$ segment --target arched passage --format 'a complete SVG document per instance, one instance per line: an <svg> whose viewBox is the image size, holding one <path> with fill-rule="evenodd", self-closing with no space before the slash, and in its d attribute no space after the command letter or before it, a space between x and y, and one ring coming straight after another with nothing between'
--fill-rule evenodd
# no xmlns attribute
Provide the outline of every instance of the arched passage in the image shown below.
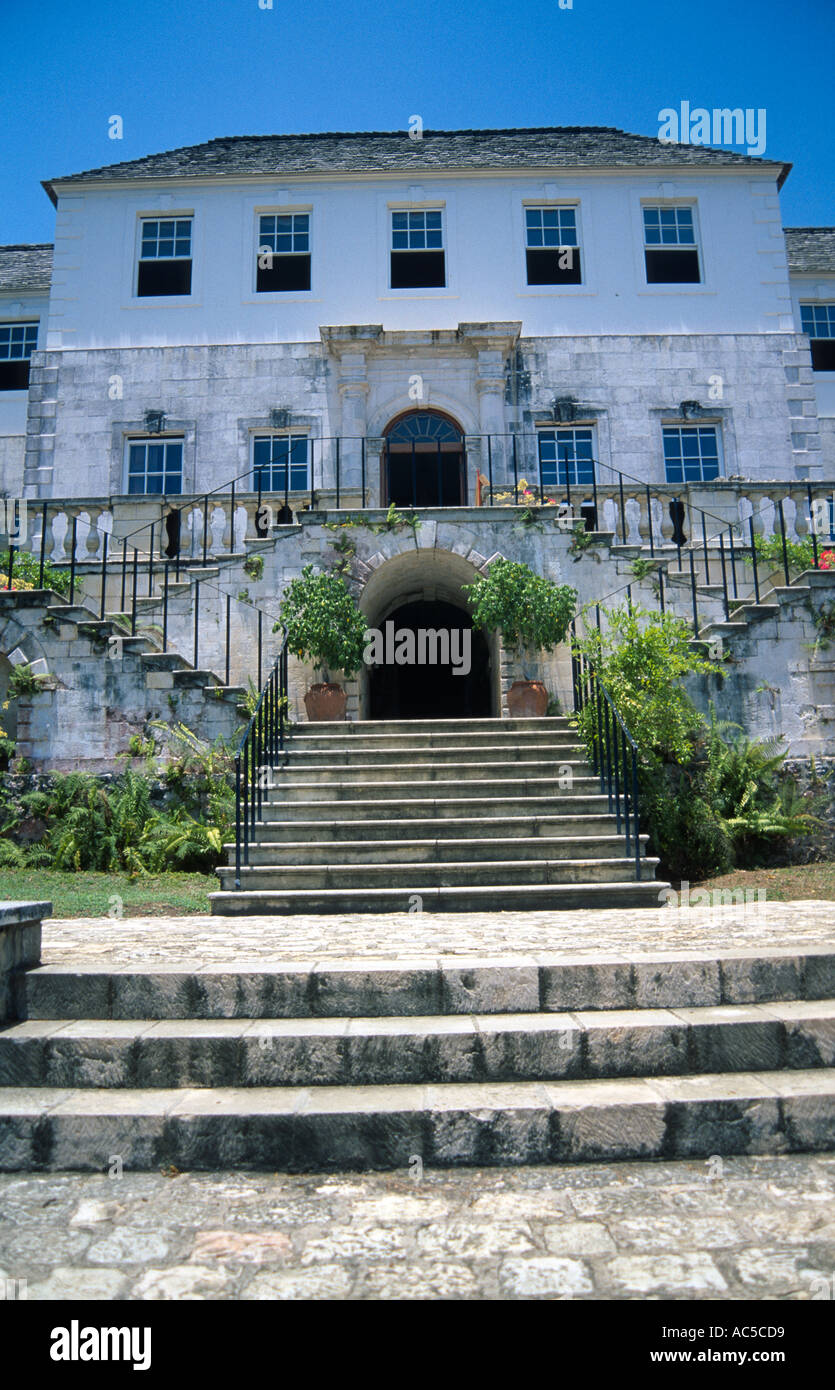
<svg viewBox="0 0 835 1390"><path fill-rule="evenodd" d="M433 719L495 717L500 713L498 640L473 629L463 585L473 582L477 572L472 564L452 552L432 549L407 552L393 557L374 571L359 602L377 644L371 655L380 658L364 666L360 678L360 719Z"/></svg>

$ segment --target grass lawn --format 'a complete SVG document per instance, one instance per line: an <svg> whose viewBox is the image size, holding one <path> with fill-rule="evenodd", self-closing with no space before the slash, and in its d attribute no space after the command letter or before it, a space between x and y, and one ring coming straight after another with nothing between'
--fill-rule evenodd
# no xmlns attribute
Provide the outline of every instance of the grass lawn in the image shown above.
<svg viewBox="0 0 835 1390"><path fill-rule="evenodd" d="M835 900L835 862L827 861L804 865L744 870L738 869L722 875L693 884L690 888L725 889L748 889L754 894L759 889L765 889L767 901L786 901L808 899Z"/></svg>
<svg viewBox="0 0 835 1390"><path fill-rule="evenodd" d="M44 869L0 870L0 900L52 901L55 918L114 916L128 917L203 914L209 912L208 893L219 887L219 880L213 875L197 873L166 873L145 878L130 878L124 874L91 872L70 873ZM122 907L120 912L114 897L121 899Z"/></svg>

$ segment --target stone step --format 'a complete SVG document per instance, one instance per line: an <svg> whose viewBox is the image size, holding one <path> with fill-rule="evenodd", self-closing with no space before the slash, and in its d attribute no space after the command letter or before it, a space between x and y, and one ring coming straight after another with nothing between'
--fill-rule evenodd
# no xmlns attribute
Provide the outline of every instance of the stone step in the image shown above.
<svg viewBox="0 0 835 1390"><path fill-rule="evenodd" d="M374 820L365 816L341 819L318 818L312 821L303 818L306 807L293 807L299 818L260 820L256 822L256 837L271 844L305 843L309 846L357 841L359 821L363 842L395 839L399 843L415 838L417 828L413 821L418 819L420 835L443 840L452 838L479 840L486 836L495 836L498 841L519 840L535 841L538 837L611 836L615 820L607 813L593 814L491 816L438 818L427 815L404 821L391 816ZM264 815L269 815L269 808L265 806Z"/></svg>
<svg viewBox="0 0 835 1390"><path fill-rule="evenodd" d="M469 795L440 797L435 783L430 796L410 797L401 791L400 799L390 798L345 800L333 797L333 788L328 788L330 800L311 796L270 801L265 794L258 818L264 825L306 819L311 816L321 817L323 821L341 820L345 822L388 818L395 821L454 818L479 819L483 816L492 819L521 816L535 819L594 814L601 815L608 813L608 797L597 792L580 795L568 792L555 796L526 796L521 786L516 796Z"/></svg>
<svg viewBox="0 0 835 1390"><path fill-rule="evenodd" d="M546 733L572 729L568 715L537 718L467 718L408 720L372 720L347 722L329 721L306 722L294 726L294 737L304 738L331 735L354 737L367 734L394 735L411 741L413 737L422 735L467 734L471 731L487 734L494 733Z"/></svg>
<svg viewBox="0 0 835 1390"><path fill-rule="evenodd" d="M442 750L461 748L468 754L487 748L501 750L503 756L514 756L516 750L553 750L561 752L564 747L580 747L575 728L569 727L557 730L523 732L495 729L481 733L479 722L474 720L467 731L417 733L405 738L400 734L364 732L346 736L334 733L320 734L314 732L316 725L292 725L286 750L295 756L332 751L340 753L407 749L416 755L425 749Z"/></svg>
<svg viewBox="0 0 835 1390"><path fill-rule="evenodd" d="M579 835L502 838L385 838L335 841L298 839L284 842L261 837L249 847L249 862L253 865L297 865L373 864L396 861L403 865L437 863L466 863L494 860L555 860L586 856L591 859L619 858L624 852L624 836L613 833L599 835ZM233 862L235 847L232 842L224 847ZM648 836L641 836L642 845L646 845ZM394 827L386 823L391 832Z"/></svg>
<svg viewBox="0 0 835 1390"><path fill-rule="evenodd" d="M567 756L554 762L543 759L511 761L490 761L485 756L464 761L453 761L440 754L431 754L420 761L394 762L390 760L366 763L361 755L349 756L337 764L310 765L306 760L302 766L293 756L276 774L276 787L280 797L297 788L329 786L375 788L382 784L401 788L420 782L444 783L457 787L464 782L489 783L500 788L526 786L533 781L544 787L551 784L590 783L595 780L586 757Z"/></svg>
<svg viewBox="0 0 835 1390"><path fill-rule="evenodd" d="M255 1020L28 1021L0 1031L0 1087L131 1088L394 1085L424 1082L486 1082L637 1077L685 1074L816 1069L835 1067L835 1000L680 1009L456 1016Z"/></svg>
<svg viewBox="0 0 835 1390"><path fill-rule="evenodd" d="M310 1018L411 1016L714 1007L783 1001L818 1001L835 998L835 947L798 951L762 947L722 951L708 956L695 950L627 955L544 954L537 957L509 955L487 959L447 956L431 960L356 960L262 964L235 971L220 965L192 969L175 966L118 970L90 965L76 970L54 964L29 969L23 977L23 1005L28 1019L106 1020Z"/></svg>
<svg viewBox="0 0 835 1390"><path fill-rule="evenodd" d="M603 884L629 883L635 878L635 858L608 857L597 859L524 860L464 862L404 863L397 860L369 863L345 863L338 861L323 865L300 863L289 865L266 864L242 866L240 877L242 890L253 893L296 890L320 892L324 890L345 891L390 889L406 896L426 889L501 886ZM234 887L235 867L218 867L216 871L223 889L230 890ZM652 877L659 861L646 857L643 862L647 877Z"/></svg>
<svg viewBox="0 0 835 1390"><path fill-rule="evenodd" d="M417 797L412 794L415 780L432 784L425 789L435 801L459 802L463 799L472 804L510 798L524 802L545 800L558 803L572 795L593 795L599 786L599 779L592 774L572 776L570 788L561 789L559 775L543 777L498 777L472 778L472 788L464 799L461 795L463 777L458 770L448 767L437 770L448 774L455 771L457 775L418 779L410 767L408 779L386 780L349 780L341 769L339 775L342 780L312 780L294 776L287 772L276 774L275 780L278 797L271 797L271 804L283 808L292 803L309 804L321 799L324 791L328 799L338 803L391 802L414 804L429 797ZM175 672L175 678L188 673Z"/></svg>
<svg viewBox="0 0 835 1390"><path fill-rule="evenodd" d="M273 915L402 912L415 909L417 896L421 912L548 911L585 909L658 908L662 905L660 894L669 884L651 880L622 882L595 882L479 885L426 887L411 893L405 888L368 888L272 889L221 891L208 894L213 915Z"/></svg>
<svg viewBox="0 0 835 1390"><path fill-rule="evenodd" d="M566 738L561 745L552 739L540 745L522 746L517 742L510 744L484 743L477 748L462 746L460 742L446 746L436 743L405 747L394 745L382 747L369 746L366 739L344 743L332 748L307 747L308 741L302 746L291 743L286 748L284 766L294 772L323 767L387 766L394 767L424 763L445 766L448 762L456 765L482 761L507 766L536 762L547 764L557 764L568 761L588 763L583 744Z"/></svg>
<svg viewBox="0 0 835 1390"><path fill-rule="evenodd" d="M835 1145L835 1070L823 1069L808 1072L774 1071L610 1080L416 1084L391 1086L250 1087L113 1090L14 1087L0 1090L0 1171L108 1171L115 1153L125 1169L266 1169L274 1171L409 1170L417 1155L426 1166L585 1162L599 1160L708 1157L714 1155L827 1151Z"/></svg>

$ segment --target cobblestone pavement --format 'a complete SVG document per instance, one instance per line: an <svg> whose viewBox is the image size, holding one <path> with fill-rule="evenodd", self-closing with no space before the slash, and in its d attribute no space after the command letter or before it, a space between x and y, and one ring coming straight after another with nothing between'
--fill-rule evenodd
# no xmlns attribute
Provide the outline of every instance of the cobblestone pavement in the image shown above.
<svg viewBox="0 0 835 1390"><path fill-rule="evenodd" d="M0 1279L26 1280L28 1299L481 1299L566 1299L799 1300L832 1298L835 1264L835 1154L504 1170L458 1170L335 1176L294 1176L246 1173L4 1176L0 1178Z"/></svg>
<svg viewBox="0 0 835 1390"><path fill-rule="evenodd" d="M817 945L835 942L835 901L804 901L703 907L506 913L423 913L298 916L99 918L44 921L44 964L75 968L90 965L140 969L149 965L201 967L223 964L242 969L271 961L308 963L323 959L422 959L453 955L527 954L543 952L566 954L649 954L660 951L772 947Z"/></svg>

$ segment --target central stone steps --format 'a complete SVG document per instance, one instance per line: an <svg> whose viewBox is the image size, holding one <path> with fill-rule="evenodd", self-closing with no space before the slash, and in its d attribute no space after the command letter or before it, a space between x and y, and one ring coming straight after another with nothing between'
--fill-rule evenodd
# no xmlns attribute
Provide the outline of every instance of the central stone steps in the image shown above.
<svg viewBox="0 0 835 1390"><path fill-rule="evenodd" d="M229 866L219 869L220 891L210 896L214 914L379 911L400 911L417 895L422 910L529 910L583 906L657 906L662 885L654 883L656 860L647 857L645 838L640 836L640 875L637 871L634 841L627 845L621 826L566 717L516 720L379 721L346 724L307 724L295 728L257 803L240 867L233 846L228 846Z"/></svg>

